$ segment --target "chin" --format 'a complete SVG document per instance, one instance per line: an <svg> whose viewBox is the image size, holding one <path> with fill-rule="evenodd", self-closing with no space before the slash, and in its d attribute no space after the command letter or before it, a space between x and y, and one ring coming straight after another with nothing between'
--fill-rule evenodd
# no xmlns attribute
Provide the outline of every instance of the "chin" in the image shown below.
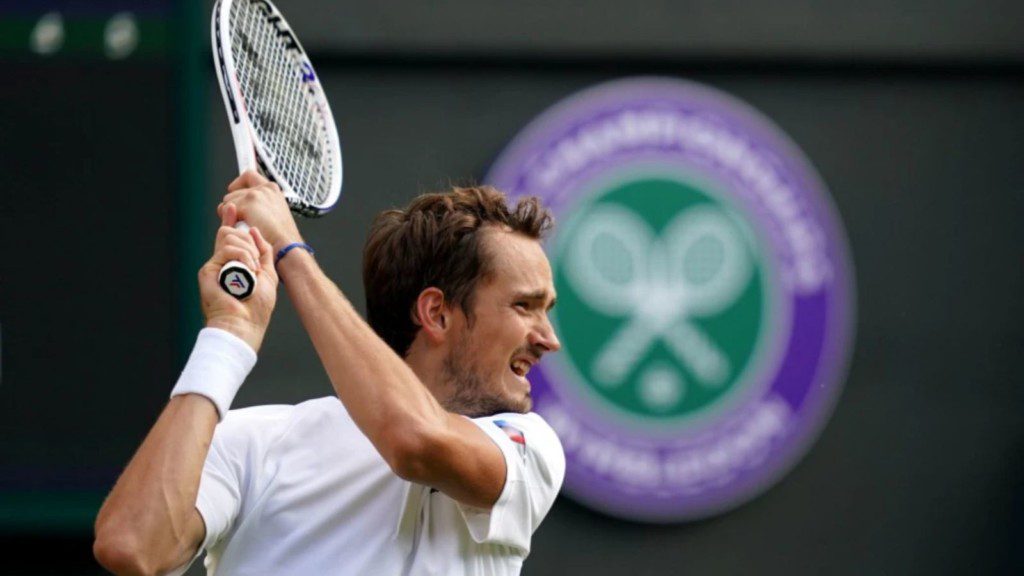
<svg viewBox="0 0 1024 576"><path fill-rule="evenodd" d="M472 369L471 365L457 357L447 360L445 367L445 377L451 382L452 393L441 402L445 409L454 413L473 418L488 416L500 413L528 413L532 407L532 399L530 395L530 385L524 376L518 376L510 370L505 373L486 373Z"/></svg>
<svg viewBox="0 0 1024 576"><path fill-rule="evenodd" d="M523 408L516 412L523 413L527 413L531 411L533 403L532 401L532 397L530 393L526 393L522 403Z"/></svg>
<svg viewBox="0 0 1024 576"><path fill-rule="evenodd" d="M531 412L533 403L530 391L528 387L525 391L509 395L504 401L508 408L505 412L522 413Z"/></svg>
<svg viewBox="0 0 1024 576"><path fill-rule="evenodd" d="M528 393L518 398L501 395L480 394L475 391L462 390L441 403L448 411L472 418L483 417L501 413L524 413L529 412L532 405L532 400Z"/></svg>

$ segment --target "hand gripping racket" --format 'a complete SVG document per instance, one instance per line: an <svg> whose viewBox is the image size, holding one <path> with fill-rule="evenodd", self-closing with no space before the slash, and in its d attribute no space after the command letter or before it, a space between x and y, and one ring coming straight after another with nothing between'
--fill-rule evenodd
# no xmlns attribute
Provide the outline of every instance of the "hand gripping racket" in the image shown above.
<svg viewBox="0 0 1024 576"><path fill-rule="evenodd" d="M338 135L330 109L318 78L301 45L276 7L268 0L218 0L214 8L211 27L213 50L218 80L230 123L240 172L254 169L279 186L293 212L308 217L320 216L333 208L341 194L342 162ZM245 264L233 260L222 267L219 278L222 289L240 299L246 299L255 290L256 276ZM245 230L249 228L241 220L235 227Z"/></svg>

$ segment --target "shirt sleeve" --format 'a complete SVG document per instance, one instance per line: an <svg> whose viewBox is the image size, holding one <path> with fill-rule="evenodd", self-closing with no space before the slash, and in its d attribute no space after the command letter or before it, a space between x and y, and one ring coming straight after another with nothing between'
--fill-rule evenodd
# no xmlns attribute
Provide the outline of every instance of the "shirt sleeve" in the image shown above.
<svg viewBox="0 0 1024 576"><path fill-rule="evenodd" d="M171 573L172 576L182 575L203 551L208 551L231 532L243 504L257 488L258 480L256 475L261 468L276 428L282 419L283 410L292 407L278 406L263 406L229 411L223 421L217 425L202 471L196 506L205 524L205 538L194 558Z"/></svg>
<svg viewBox="0 0 1024 576"><path fill-rule="evenodd" d="M489 510L458 504L471 536L478 543L493 543L516 547L528 554L532 535L552 506L564 479L565 471L565 458L562 446L553 429L537 413L515 414L510 413L471 420L497 444L504 456L507 470L505 485L496 503Z"/></svg>

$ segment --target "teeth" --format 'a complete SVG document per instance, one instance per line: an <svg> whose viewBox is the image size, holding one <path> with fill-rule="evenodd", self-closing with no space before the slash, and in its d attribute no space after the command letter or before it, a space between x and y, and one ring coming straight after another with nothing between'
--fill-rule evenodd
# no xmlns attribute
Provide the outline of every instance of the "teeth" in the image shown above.
<svg viewBox="0 0 1024 576"><path fill-rule="evenodd" d="M511 364L512 369L518 376L525 376L528 372L530 368L529 363L524 361L516 361Z"/></svg>

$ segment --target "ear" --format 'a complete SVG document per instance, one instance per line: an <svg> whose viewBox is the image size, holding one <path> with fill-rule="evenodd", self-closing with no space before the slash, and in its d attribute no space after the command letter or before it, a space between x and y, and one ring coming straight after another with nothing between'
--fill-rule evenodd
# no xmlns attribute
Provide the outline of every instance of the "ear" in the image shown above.
<svg viewBox="0 0 1024 576"><path fill-rule="evenodd" d="M435 287L428 287L421 292L416 301L414 311L414 322L420 326L423 333L429 341L436 344L443 342L451 325L451 315L445 301L444 294L441 290Z"/></svg>

